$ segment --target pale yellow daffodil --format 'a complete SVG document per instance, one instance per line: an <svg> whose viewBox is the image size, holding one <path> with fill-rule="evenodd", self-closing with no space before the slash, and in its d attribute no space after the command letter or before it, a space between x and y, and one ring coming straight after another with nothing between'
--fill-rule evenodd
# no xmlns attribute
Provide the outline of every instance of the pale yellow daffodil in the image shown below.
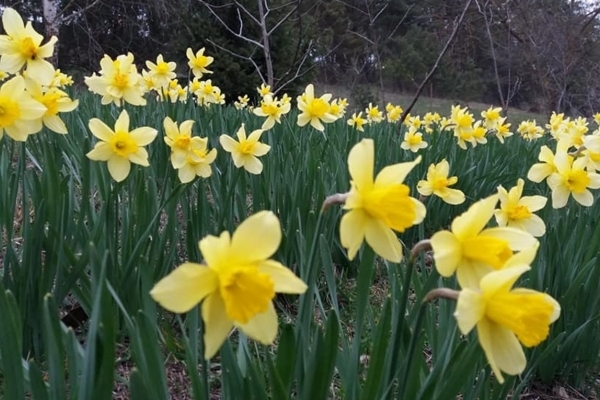
<svg viewBox="0 0 600 400"><path fill-rule="evenodd" d="M428 168L426 179L418 182L417 186L417 190L421 195L426 196L436 195L442 199L446 203L454 205L461 204L465 201L465 196L463 192L457 189L453 189L449 187L459 182L457 176L448 177L449 173L449 162L444 158L439 164L431 164Z"/></svg>
<svg viewBox="0 0 600 400"><path fill-rule="evenodd" d="M408 173L420 162L420 157L413 161L388 166L381 170L374 179L374 144L372 139L364 139L352 148L348 157L348 165L351 178L351 189L347 196L343 208L348 211L342 218L340 226L340 237L342 245L347 249L349 259L353 259L357 253L364 240L382 257L393 262L399 262L402 258L402 247L394 231L402 233L408 228L421 222L426 214L425 206L417 200L409 196L411 190L403 182Z"/></svg>
<svg viewBox="0 0 600 400"><path fill-rule="evenodd" d="M260 174L263 169L263 163L257 158L266 154L270 149L269 145L259 142L261 136L264 131L260 129L253 131L247 138L244 123L237 132L238 141L229 136L224 134L220 136L220 143L224 150L231 153L234 164L237 168L243 168L251 174Z"/></svg>
<svg viewBox="0 0 600 400"><path fill-rule="evenodd" d="M204 323L204 357L209 360L219 349L232 328L236 327L250 337L264 344L269 344L274 341L278 328L278 320L273 301L276 293L302 294L308 287L293 272L278 262L269 258L275 253L280 244L282 235L280 224L274 213L267 211L262 211L248 218L240 224L232 235L225 231L218 237L209 235L198 242L204 260L202 264L188 262L181 265L156 284L150 293L153 299L170 311L178 313L186 313L201 302L201 312Z"/></svg>

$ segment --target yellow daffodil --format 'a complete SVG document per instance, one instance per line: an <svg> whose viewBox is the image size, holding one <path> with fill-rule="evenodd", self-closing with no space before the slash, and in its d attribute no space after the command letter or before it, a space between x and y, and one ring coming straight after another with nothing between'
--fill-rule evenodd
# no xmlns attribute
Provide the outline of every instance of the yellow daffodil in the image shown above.
<svg viewBox="0 0 600 400"><path fill-rule="evenodd" d="M336 117L336 119L342 118L345 114L345 107L339 103L340 99L335 99L330 103L330 107L329 112L332 115Z"/></svg>
<svg viewBox="0 0 600 400"><path fill-rule="evenodd" d="M365 110L365 114L369 123L378 123L382 121L383 119L383 112L379 110L377 105L373 106L370 102Z"/></svg>
<svg viewBox="0 0 600 400"><path fill-rule="evenodd" d="M497 127L494 132L497 139L503 144L504 144L504 139L513 135L513 131L512 133L510 130L511 123L505 123L506 117L502 117L498 120L497 125Z"/></svg>
<svg viewBox="0 0 600 400"><path fill-rule="evenodd" d="M333 115L329 113L330 109L329 101L331 98L331 94L325 94L318 98L314 98L314 88L312 84L309 84L302 95L297 97L298 107L301 112L298 116L297 124L302 127L310 123L312 127L320 131L325 131L322 122L329 123L334 122L337 118Z"/></svg>
<svg viewBox="0 0 600 400"><path fill-rule="evenodd" d="M266 154L270 149L269 145L259 142L261 136L264 131L260 129L253 131L247 138L244 125L243 123L237 132L238 142L229 136L224 134L220 136L220 143L224 150L231 153L234 164L237 168L243 168L251 174L261 174L263 167L262 162L257 158Z"/></svg>
<svg viewBox="0 0 600 400"><path fill-rule="evenodd" d="M525 120L527 121L522 121L516 131L525 139L529 141L536 140L540 138L544 135L544 131L542 127L538 126L535 120Z"/></svg>
<svg viewBox="0 0 600 400"><path fill-rule="evenodd" d="M62 135L68 133L66 126L62 120L58 115L60 113L73 111L78 105L78 100L71 100L66 93L56 88L48 88L45 92L43 87L38 82L28 78L25 81L27 90L33 98L41 103L46 107L46 111L40 121L44 125L51 130Z"/></svg>
<svg viewBox="0 0 600 400"><path fill-rule="evenodd" d="M204 55L205 48L202 48L194 54L191 48L187 48L186 53L188 60L188 65L192 72L195 77L201 78L205 74L210 74L213 73L206 68L214 61L213 57Z"/></svg>
<svg viewBox="0 0 600 400"><path fill-rule="evenodd" d="M243 95L245 96L238 96L238 101L235 101L234 104L235 108L236 106L236 109L241 110L247 107L249 103L249 99L248 95Z"/></svg>
<svg viewBox="0 0 600 400"><path fill-rule="evenodd" d="M192 129L194 124L194 120L187 120L183 122L178 126L170 117L165 117L163 124L165 131L165 135L164 140L171 150L171 161L174 168L177 169L181 168L186 162L189 155L190 146L192 139Z"/></svg>
<svg viewBox="0 0 600 400"><path fill-rule="evenodd" d="M508 191L502 186L498 186L498 192L500 203L500 209L494 210L495 219L499 226L508 226L523 230L537 237L544 236L546 229L545 224L541 218L533 213L543 208L547 202L547 198L543 196L522 196L524 184L523 179L518 179L517 186L513 187Z"/></svg>
<svg viewBox="0 0 600 400"><path fill-rule="evenodd" d="M2 17L3 27L7 35L0 35L0 70L13 74L18 72L25 66L27 76L32 79L37 80L40 84L47 85L51 82L54 76L54 68L45 58L52 57L54 50L54 46L57 41L56 37L52 36L46 44L41 46L43 36L36 32L30 20L25 25L18 12L11 8L5 8Z"/></svg>
<svg viewBox="0 0 600 400"><path fill-rule="evenodd" d="M48 86L51 87L62 88L73 85L74 81L73 81L72 77L62 72L59 68L54 71L54 76L51 82Z"/></svg>
<svg viewBox="0 0 600 400"><path fill-rule="evenodd" d="M85 77L85 82L91 92L102 95L102 104L109 104L113 101L118 107L124 101L133 105L142 106L147 103L143 96L144 85L142 83L142 76L137 72L137 68L134 62L134 57L130 52L126 55L120 55L114 60L106 54L100 62L101 66L100 77L95 74L89 77Z"/></svg>
<svg viewBox="0 0 600 400"><path fill-rule="evenodd" d="M200 105L205 105L215 104L219 103L219 97L221 93L221 89L218 87L213 85L211 80L207 80L203 81L200 81L198 90L193 93L197 96L197 103Z"/></svg>
<svg viewBox="0 0 600 400"><path fill-rule="evenodd" d="M560 306L552 297L547 294L524 288L512 288L519 277L530 269L528 261L519 255L513 256L521 260L512 260L509 267L489 273L481 279L478 290L466 288L459 293L455 315L460 331L466 335L476 326L479 342L499 383L505 382L502 374L515 375L522 373L526 365L526 359L521 344L527 347L533 347L545 340L549 334L549 325L558 319L561 311Z"/></svg>
<svg viewBox="0 0 600 400"><path fill-rule="evenodd" d="M170 80L176 78L175 67L176 69L176 62L165 62L161 53L157 57L156 64L150 61L146 61L146 65L149 70L150 74L158 86L160 87L168 85Z"/></svg>
<svg viewBox="0 0 600 400"><path fill-rule="evenodd" d="M344 209L349 211L341 218L340 231L341 245L347 249L349 260L354 258L364 240L382 257L393 262L399 262L402 258L402 247L394 231L402 233L408 228L419 223L424 219L426 212L425 206L417 200L409 196L411 190L403 182L408 173L420 162L420 157L413 161L387 166L373 180L374 158L374 144L372 139L364 139L351 149L348 158L348 165L351 178L351 189L345 201Z"/></svg>
<svg viewBox="0 0 600 400"><path fill-rule="evenodd" d="M476 146L477 142L473 134L473 129L474 119L472 113L468 112L468 107L461 108L459 105L451 107L451 116L448 122L449 126L453 128L454 132L454 135L457 139L459 147L466 150L467 149L466 142L470 143L472 146Z"/></svg>
<svg viewBox="0 0 600 400"><path fill-rule="evenodd" d="M596 189L600 188L600 175L585 170L588 162L587 157L581 157L574 160L566 151L558 151L553 161L557 171L549 176L547 182L552 191L552 208L563 208L571 195L580 204L587 207L593 206L594 197L588 189Z"/></svg>
<svg viewBox="0 0 600 400"><path fill-rule="evenodd" d="M427 148L428 143L423 140L422 133L417 131L412 127L406 131L404 135L404 139L401 144L401 148L405 150L409 150L416 153L421 149Z"/></svg>
<svg viewBox="0 0 600 400"><path fill-rule="evenodd" d="M259 88L256 88L257 91L261 97L265 97L267 95L272 95L271 89L270 85L267 85L264 83L263 82Z"/></svg>
<svg viewBox="0 0 600 400"><path fill-rule="evenodd" d="M198 242L205 263L201 264L188 262L181 265L156 284L150 293L153 299L170 311L184 314L201 302L201 311L204 324L204 358L209 359L217 352L232 328L236 327L250 337L264 344L271 344L276 337L278 326L277 315L272 301L277 293L301 294L307 290L306 284L280 263L268 258L275 253L281 242L281 228L277 217L270 211L261 211L242 222L231 236L226 230L218 237L209 235Z"/></svg>
<svg viewBox="0 0 600 400"><path fill-rule="evenodd" d="M453 185L458 182L458 178L456 176L448 177L449 173L449 162L444 158L439 164L431 164L428 168L426 180L420 180L417 185L417 191L424 196L430 196L433 194L439 197L445 202L449 204L455 205L463 203L465 200L465 196L463 192L457 189L451 189L449 186Z"/></svg>
<svg viewBox="0 0 600 400"><path fill-rule="evenodd" d="M279 124L281 121L281 116L286 114L290 111L291 107L291 103L281 103L279 100L275 99L270 95L265 95L261 101L260 106L255 108L253 111L254 114L261 117L266 117L266 119L263 123L261 129L266 130L270 129L277 123Z"/></svg>
<svg viewBox="0 0 600 400"><path fill-rule="evenodd" d="M363 126L368 123L368 121L362 117L362 112L357 113L359 114L353 113L352 116L347 122L348 125L353 127L359 131L364 132L364 130Z"/></svg>
<svg viewBox="0 0 600 400"><path fill-rule="evenodd" d="M403 110L401 107L397 105L393 105L392 103L388 103L386 106L386 118L389 123L394 123L398 122L403 112Z"/></svg>
<svg viewBox="0 0 600 400"><path fill-rule="evenodd" d="M208 151L207 147L208 143L208 138L192 137L190 142L184 163L178 169L178 177L182 183L189 183L197 176L205 178L210 177L212 173L211 164L216 158L217 154L217 150L215 149Z"/></svg>
<svg viewBox="0 0 600 400"><path fill-rule="evenodd" d="M497 130L500 125L502 124L501 119L501 115L502 107L496 107L496 109L492 106L485 111L480 112L483 119L483 127L487 130Z"/></svg>
<svg viewBox="0 0 600 400"><path fill-rule="evenodd" d="M114 130L109 127L100 120L96 118L89 120L89 128L93 135L100 140L91 151L86 154L91 160L100 161L107 161L108 169L111 176L117 182L123 181L129 174L132 162L142 166L149 166L148 157L148 152L142 147L147 145L153 141L157 134L155 129L148 127L142 127L129 131L130 120L127 112L123 110L116 121Z"/></svg>
<svg viewBox="0 0 600 400"><path fill-rule="evenodd" d="M431 243L434 253L434 258L437 270L444 277L449 277L456 272L458 281L462 288L477 288L482 277L491 272L502 268L507 259L513 255L513 251L521 251L536 245L537 241L531 234L515 228L505 227L485 228L494 213L494 209L498 200L498 196L494 195L479 201L470 206L467 211L453 220L450 231L439 231L432 236Z"/></svg>
<svg viewBox="0 0 600 400"><path fill-rule="evenodd" d="M0 90L0 139L2 139L4 132L15 141L26 141L28 135L38 132L42 127L41 121L47 110L43 104L33 98L25 89L25 82L23 76L15 76L1 85Z"/></svg>
<svg viewBox="0 0 600 400"><path fill-rule="evenodd" d="M557 171L554 161L555 155L549 147L544 145L545 146L541 146L539 154L538 159L542 163L537 163L532 166L528 172L527 177L530 181L538 183L549 177L553 173Z"/></svg>

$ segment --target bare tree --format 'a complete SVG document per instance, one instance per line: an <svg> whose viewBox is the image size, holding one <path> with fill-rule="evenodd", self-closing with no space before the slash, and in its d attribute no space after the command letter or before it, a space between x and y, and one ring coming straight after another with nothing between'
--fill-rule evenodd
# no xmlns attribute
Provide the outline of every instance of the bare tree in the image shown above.
<svg viewBox="0 0 600 400"><path fill-rule="evenodd" d="M216 5L204 0L198 0L228 33L248 44L254 49L248 54L243 54L235 50L226 48L208 39L210 43L231 55L251 63L262 81L270 86L275 93L307 72L305 66L313 47L313 42L309 40L303 47L303 39L300 34L296 43L296 54L289 64L289 68L279 76L275 75L272 43L274 33L287 22L293 19L301 26L303 14L300 9L302 0L292 0L281 5L275 6L270 5L269 0L256 0L256 8L254 12L237 0L224 5ZM237 25L229 24L221 15L221 10L226 9L230 10L234 9L237 15ZM252 30L244 26L244 21L250 21L258 30L258 34L253 36ZM255 59L255 52L261 52L264 63L265 74L261 67L261 63ZM281 16L277 17L274 12Z"/></svg>

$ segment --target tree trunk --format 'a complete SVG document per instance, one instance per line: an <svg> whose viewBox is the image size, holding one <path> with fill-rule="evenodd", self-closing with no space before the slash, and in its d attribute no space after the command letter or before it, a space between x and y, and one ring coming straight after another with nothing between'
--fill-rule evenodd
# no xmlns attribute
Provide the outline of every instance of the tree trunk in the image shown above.
<svg viewBox="0 0 600 400"><path fill-rule="evenodd" d="M59 37L60 23L58 16L58 0L42 0L43 12L43 17L45 28L45 33L48 39L53 36ZM52 56L48 61L54 66L57 67L58 65L58 44L56 44L54 48L54 52Z"/></svg>

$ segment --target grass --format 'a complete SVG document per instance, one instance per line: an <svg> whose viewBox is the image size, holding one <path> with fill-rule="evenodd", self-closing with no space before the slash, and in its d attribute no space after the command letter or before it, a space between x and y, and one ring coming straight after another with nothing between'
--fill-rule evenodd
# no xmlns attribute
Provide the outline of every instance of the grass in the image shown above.
<svg viewBox="0 0 600 400"><path fill-rule="evenodd" d="M486 110L491 106L497 107L497 104L490 104L475 102L464 102L459 100L430 97L421 95L413 108L412 115L424 115L428 112L436 112L442 115L449 115L452 106L459 104L462 106L468 106L477 119L481 112ZM508 111L506 115L515 128L521 121L530 120L535 120L540 124L545 124L549 117L548 115L530 112L516 108L509 107ZM387 91L383 93L383 101L377 101L383 106L389 102L406 108L412 101L415 94ZM317 84L317 90L321 93L332 93L333 97L340 97L350 99L352 109L352 94L350 89L343 86L337 85ZM379 92L378 87L373 87L369 89L376 99Z"/></svg>

